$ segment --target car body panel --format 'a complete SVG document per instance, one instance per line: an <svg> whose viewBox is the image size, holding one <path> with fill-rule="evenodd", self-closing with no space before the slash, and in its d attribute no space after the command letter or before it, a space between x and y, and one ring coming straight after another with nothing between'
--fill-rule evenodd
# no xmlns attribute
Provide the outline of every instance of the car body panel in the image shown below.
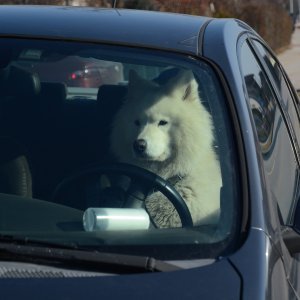
<svg viewBox="0 0 300 300"><path fill-rule="evenodd" d="M223 70L227 83L230 87L230 91L235 103L235 107L237 111L239 125L243 133L243 143L247 159L247 166L249 190L252 199L256 199L256 201L251 201L249 209L250 221L248 225L252 228L248 237L244 245L236 254L231 257L232 261L237 269L244 274L246 273L251 276L244 281L245 294L243 294L243 299L288 299L294 295L294 290L286 280L284 275L278 282L282 282L282 285L277 286L269 279L275 276L271 274L276 272L274 268L289 269L292 262L291 256L282 240L279 219L277 215L271 212L275 210L273 201L268 195L270 192L265 184L264 173L262 166L260 152L250 116L250 109L246 102L244 84L240 76L240 67L237 59L235 58L239 56L239 44L252 36L257 36L256 33L239 21L214 20L208 24L205 32L203 44L203 55L211 60ZM258 276L262 277L257 281L262 284L260 288L256 289L250 285ZM256 264L255 269L258 273L250 275L248 271L251 264ZM262 259L262 261L248 261L248 267L246 257L250 257L250 252L253 258ZM268 286L272 286L272 292L269 294L264 294ZM235 44L231 42L229 35L233 40L240 41ZM221 47L222 51L212 51L212 49L220 49ZM250 293L256 290L257 294L250 295ZM261 257L260 253L265 253L265 257ZM256 249L252 248L254 244L258 247ZM252 241L251 236L258 240ZM259 290L263 292L259 295ZM257 255L253 254L257 251Z"/></svg>
<svg viewBox="0 0 300 300"><path fill-rule="evenodd" d="M151 299L155 298L160 299L195 299L195 295L203 299L240 299L240 278L231 265L225 259L204 267L187 270L163 273L96 277L85 278L37 279L0 279L0 287L3 297L7 299L12 299L18 295L23 294L32 299L68 299L85 299L89 297L110 298L117 299L121 297L136 299ZM213 292L210 286L216 286Z"/></svg>
<svg viewBox="0 0 300 300"><path fill-rule="evenodd" d="M178 51L193 54L198 54L198 38L202 25L210 19L208 18L199 18L187 15L183 17L182 21L178 24L176 15L167 13L159 13L154 20L152 14L146 11L102 9L91 8L87 9L59 7L46 7L46 11L43 7L37 6L31 6L20 9L18 7L6 6L2 6L0 13L0 35L5 36L23 36L42 37L56 39L61 39L95 41L107 43L131 45ZM13 22L16 17L20 22ZM142 22L143 26L139 26ZM80 20L79 22L73 20Z"/></svg>

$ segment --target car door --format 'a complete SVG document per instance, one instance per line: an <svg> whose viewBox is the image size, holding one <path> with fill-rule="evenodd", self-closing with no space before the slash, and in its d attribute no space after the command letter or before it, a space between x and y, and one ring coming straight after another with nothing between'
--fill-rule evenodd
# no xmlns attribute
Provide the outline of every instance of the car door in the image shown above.
<svg viewBox="0 0 300 300"><path fill-rule="evenodd" d="M263 200L265 221L267 234L271 241L272 249L265 253L269 256L268 275L268 294L271 299L295 299L296 295L293 289L298 289L298 255L291 256L291 246L294 241L283 239L287 230L289 231L293 223L297 201L299 197L299 148L296 135L300 133L298 121L298 113L295 107L296 100L291 100L288 87L284 87L286 76L280 72L276 78L275 71L271 69L265 55L260 52L251 40L246 40L242 42L240 53L240 62L241 70L244 80L248 106L251 113L258 146L257 152L263 174L264 185L266 196ZM293 234L294 239L298 242L299 237ZM280 258L276 257L275 252L280 252Z"/></svg>
<svg viewBox="0 0 300 300"><path fill-rule="evenodd" d="M289 127L292 140L296 154L299 158L300 130L300 120L299 101L296 92L283 68L270 49L269 49L257 39L252 39L251 42L253 46L254 50L261 59L264 68L271 80L271 82L278 99L280 102ZM299 282L300 270L299 258L300 256L300 250L297 245L299 236L293 229L299 232L300 225L299 204L299 187L295 195L295 199L294 203L291 203L290 212L291 210L290 218L287 222L283 224L282 233L289 250L290 257L286 257L286 261L290 261L290 281L294 288L298 291L298 296L300 293L300 286ZM292 240L289 236L293 236Z"/></svg>

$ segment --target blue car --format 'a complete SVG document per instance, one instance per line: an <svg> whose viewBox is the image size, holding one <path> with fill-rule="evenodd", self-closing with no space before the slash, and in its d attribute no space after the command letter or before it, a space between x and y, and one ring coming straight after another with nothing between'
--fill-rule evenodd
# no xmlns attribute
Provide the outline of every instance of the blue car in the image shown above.
<svg viewBox="0 0 300 300"><path fill-rule="evenodd" d="M121 299L300 299L300 108L297 94L282 66L272 51L257 33L241 21L156 12L114 9L79 8L47 6L1 6L0 11L0 299ZM97 68L96 73L82 67L80 76L100 85L84 86L81 81L63 79L62 73L71 75L74 69L70 61L92 61Z"/></svg>

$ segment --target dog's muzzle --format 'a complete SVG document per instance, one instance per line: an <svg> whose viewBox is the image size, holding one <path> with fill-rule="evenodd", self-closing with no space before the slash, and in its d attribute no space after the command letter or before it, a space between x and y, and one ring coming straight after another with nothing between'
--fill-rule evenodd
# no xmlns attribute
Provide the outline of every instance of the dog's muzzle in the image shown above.
<svg viewBox="0 0 300 300"><path fill-rule="evenodd" d="M142 139L137 139L133 144L133 148L135 152L138 156L143 156L145 153L147 148L147 144L146 140Z"/></svg>

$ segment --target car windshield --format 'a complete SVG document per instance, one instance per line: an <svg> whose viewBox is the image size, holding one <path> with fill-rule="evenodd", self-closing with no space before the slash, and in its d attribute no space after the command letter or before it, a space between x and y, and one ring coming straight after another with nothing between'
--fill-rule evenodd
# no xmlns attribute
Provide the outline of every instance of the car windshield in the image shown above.
<svg viewBox="0 0 300 300"><path fill-rule="evenodd" d="M49 40L1 38L0 46L0 235L54 244L70 245L109 252L154 256L163 259L214 258L230 250L237 239L240 217L238 201L240 190L236 150L226 97L215 71L208 63L197 58L178 53L133 47Z"/></svg>

